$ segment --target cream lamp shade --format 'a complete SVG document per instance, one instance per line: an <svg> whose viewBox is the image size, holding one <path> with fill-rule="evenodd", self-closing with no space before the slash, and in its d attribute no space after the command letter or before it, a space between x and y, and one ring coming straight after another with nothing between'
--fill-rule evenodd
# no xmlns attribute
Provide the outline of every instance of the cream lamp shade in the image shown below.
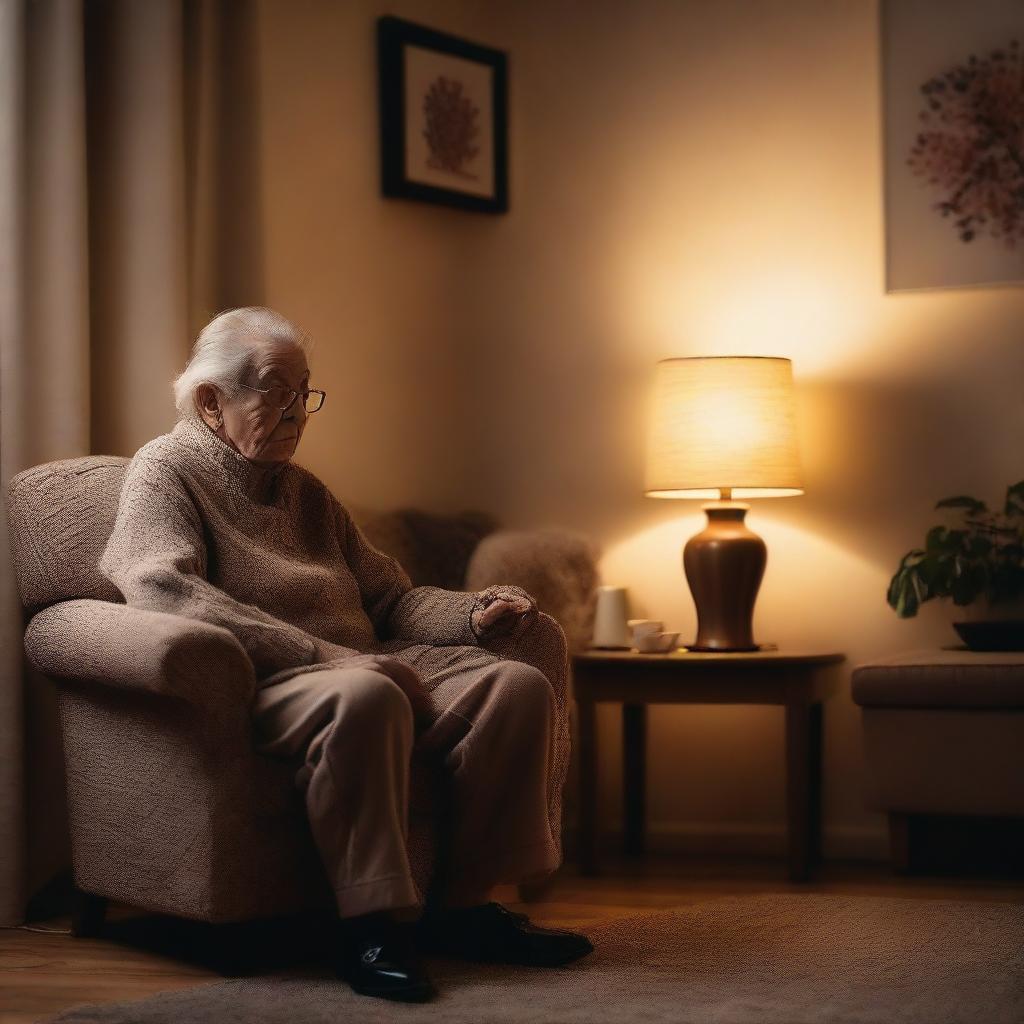
<svg viewBox="0 0 1024 1024"><path fill-rule="evenodd" d="M657 364L649 424L644 494L660 498L747 498L789 496L804 493L797 435L791 360L777 357L724 356L661 359Z"/></svg>

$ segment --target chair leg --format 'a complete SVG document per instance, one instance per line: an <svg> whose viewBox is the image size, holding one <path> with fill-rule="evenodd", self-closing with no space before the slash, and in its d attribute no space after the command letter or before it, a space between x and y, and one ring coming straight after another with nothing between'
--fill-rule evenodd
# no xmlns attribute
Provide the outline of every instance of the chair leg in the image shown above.
<svg viewBox="0 0 1024 1024"><path fill-rule="evenodd" d="M72 900L71 933L77 937L96 937L100 932L104 923L108 904L108 898L83 891L76 886L73 891Z"/></svg>

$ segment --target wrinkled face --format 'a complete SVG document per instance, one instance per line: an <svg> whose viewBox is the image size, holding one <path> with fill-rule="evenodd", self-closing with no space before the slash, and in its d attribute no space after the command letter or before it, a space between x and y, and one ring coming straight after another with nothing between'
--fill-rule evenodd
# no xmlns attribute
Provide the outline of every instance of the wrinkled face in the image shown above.
<svg viewBox="0 0 1024 1024"><path fill-rule="evenodd" d="M235 395L227 394L211 385L201 385L196 391L202 417L220 437L252 462L270 467L286 463L294 454L305 427L307 418L301 393L287 410L283 411L271 403L272 396L248 388L268 389L278 387L300 392L309 385L309 371L305 353L298 344L277 339L256 342L252 366L241 382L248 387L240 387Z"/></svg>

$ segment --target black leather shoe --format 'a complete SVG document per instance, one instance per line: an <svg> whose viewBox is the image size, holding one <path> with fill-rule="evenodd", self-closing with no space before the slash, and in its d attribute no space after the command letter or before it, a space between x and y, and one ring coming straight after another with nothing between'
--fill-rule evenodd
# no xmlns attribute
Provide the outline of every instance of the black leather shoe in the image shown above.
<svg viewBox="0 0 1024 1024"><path fill-rule="evenodd" d="M424 969L412 941L413 929L411 924L376 920L371 924L360 928L357 933L342 931L335 968L338 976L347 981L356 993L402 1001L425 1001L435 997L437 991Z"/></svg>
<svg viewBox="0 0 1024 1024"><path fill-rule="evenodd" d="M499 903L492 901L475 907L438 910L422 916L416 923L416 943L421 950L477 961L538 966L558 966L580 958L594 949L587 936L564 929L544 927L532 923L527 915L511 911Z"/></svg>

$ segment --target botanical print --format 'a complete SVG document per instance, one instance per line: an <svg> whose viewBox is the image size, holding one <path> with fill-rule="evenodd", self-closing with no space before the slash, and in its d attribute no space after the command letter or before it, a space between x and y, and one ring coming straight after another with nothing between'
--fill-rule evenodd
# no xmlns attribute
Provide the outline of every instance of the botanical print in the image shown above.
<svg viewBox="0 0 1024 1024"><path fill-rule="evenodd" d="M484 213L505 213L508 209L507 53L422 25L388 15L377 18L378 69L381 158L381 187L383 196L410 199Z"/></svg>
<svg viewBox="0 0 1024 1024"><path fill-rule="evenodd" d="M479 154L479 146L473 143L480 133L478 121L480 110L464 92L463 82L440 75L432 84L423 99L423 109L426 125L423 132L429 150L428 165L465 177L475 179L478 175L465 168Z"/></svg>
<svg viewBox="0 0 1024 1024"><path fill-rule="evenodd" d="M481 63L408 44L404 48L406 116L405 131L405 176L410 182L455 190L468 195L491 197L495 191L494 128L492 112L493 68Z"/></svg>
<svg viewBox="0 0 1024 1024"><path fill-rule="evenodd" d="M884 131L886 290L896 290L1024 284L1024 1L1013 0L882 0L881 36Z"/></svg>
<svg viewBox="0 0 1024 1024"><path fill-rule="evenodd" d="M920 114L921 129L914 142L907 162L913 173L941 197L932 207L951 222L961 242L970 243L985 233L1011 249L1024 237L1024 70L1018 40L1012 40L1007 47L994 49L984 56L970 55L965 62L929 79L920 88L926 107Z"/></svg>

